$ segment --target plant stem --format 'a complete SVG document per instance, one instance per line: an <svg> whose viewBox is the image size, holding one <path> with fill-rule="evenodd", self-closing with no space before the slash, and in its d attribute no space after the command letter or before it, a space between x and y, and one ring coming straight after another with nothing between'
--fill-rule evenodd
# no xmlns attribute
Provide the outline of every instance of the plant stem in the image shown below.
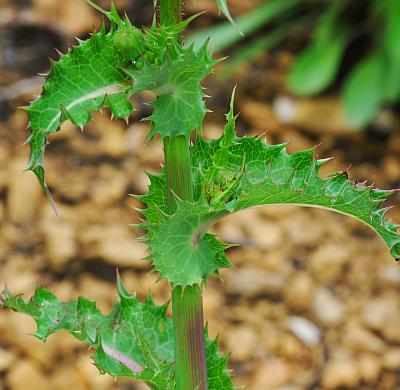
<svg viewBox="0 0 400 390"><path fill-rule="evenodd" d="M176 390L185 390L190 389L195 390L204 390L208 389L208 384L206 366L206 361L204 341L203 306L201 291L199 286L186 287L183 292L180 286L173 288L172 295L173 315L175 343L176 365Z"/></svg>
<svg viewBox="0 0 400 390"><path fill-rule="evenodd" d="M179 285L173 289L172 294L176 371L176 390L208 390L208 385L205 351L203 309L201 290L199 286L187 287L183 290ZM174 211L175 204L174 195L184 200L193 201L193 191L191 177L191 170L188 140L184 135L172 138L164 138L164 144L165 164L167 180L169 208L170 212Z"/></svg>
<svg viewBox="0 0 400 390"><path fill-rule="evenodd" d="M208 390L208 383L205 351L204 334L203 305L200 286L190 286L183 289L178 286L173 288L172 295L174 335L174 345L176 365L176 390ZM189 141L185 135L171 138L168 137L164 139L165 166L167 179L169 212L173 214L175 206L175 195L184 200L193 201L193 193L189 146ZM165 26L181 22L182 0L160 0L160 23Z"/></svg>
<svg viewBox="0 0 400 390"><path fill-rule="evenodd" d="M181 21L182 5L182 0L160 0L160 23L165 26L176 24Z"/></svg>

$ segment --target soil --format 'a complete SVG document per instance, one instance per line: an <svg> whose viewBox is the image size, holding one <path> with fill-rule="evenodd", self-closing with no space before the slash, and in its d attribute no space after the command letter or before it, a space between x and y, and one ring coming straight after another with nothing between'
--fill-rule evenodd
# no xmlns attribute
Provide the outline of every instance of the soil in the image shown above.
<svg viewBox="0 0 400 390"><path fill-rule="evenodd" d="M32 173L22 173L29 151L22 144L27 137L27 116L17 106L25 105L40 92L42 80L37 72L47 72L48 56L56 58L55 47L65 50L76 35L85 39L94 25L99 26L101 18L81 0L64 2L53 0L0 1L0 286L6 282L9 290L30 297L37 282L51 289L64 301L80 295L95 299L103 312L109 311L115 299L115 270L117 266L128 289L142 299L150 292L158 304L170 300L169 289L165 282L156 282L156 275L148 273L150 263L140 260L146 253L146 247L134 239L142 234L127 225L136 222L138 201L127 195L146 193L148 182L145 171L158 171L163 157L161 142L144 143L150 126L139 120L149 114L146 95L134 99L137 109L127 125L123 122L110 120L108 113L96 114L83 133L68 122L50 141L46 159L47 179L60 211L60 218L55 217ZM204 292L205 314L211 338L219 335L221 351L231 353L230 364L236 385L251 390L304 390L321 389L400 390L400 266L391 258L387 248L372 231L351 218L316 209L288 207L269 207L246 210L218 222L213 229L224 241L241 244L228 252L235 269L222 271L224 283L211 277ZM292 42L285 42L273 51L262 55L229 78L223 78L223 64L206 83L209 107L214 111L206 119L204 133L209 138L221 134L232 88L237 84L238 134L253 135L265 132L269 143L292 141L288 148L291 153L318 144L318 157L336 156L322 172L322 176L351 166L351 178L358 182L366 179L381 188L400 187L400 132L396 126L387 126L385 111L374 126L359 132L350 131L346 123L337 90L311 100L294 98L286 89L285 76L302 38ZM0 388L7 390L31 390L147 389L144 385L131 380L100 376L91 362L90 351L67 334L55 334L44 345L30 335L34 330L33 320L3 309L0 313ZM147 24L152 19L151 1L116 1L138 24ZM202 24L222 21L212 0L200 0L188 6L187 15L208 7L213 10L203 18ZM256 5L257 1L242 2L231 1L232 13L237 15ZM389 211L392 220L400 221L400 206ZM388 205L400 204L400 196L391 197ZM389 115L389 124L399 119ZM98 1L106 8L109 1Z"/></svg>

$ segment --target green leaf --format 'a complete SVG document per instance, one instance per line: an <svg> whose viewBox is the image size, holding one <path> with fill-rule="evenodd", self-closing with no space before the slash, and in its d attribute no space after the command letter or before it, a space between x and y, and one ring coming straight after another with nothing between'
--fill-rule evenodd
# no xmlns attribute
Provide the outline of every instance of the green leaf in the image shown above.
<svg viewBox="0 0 400 390"><path fill-rule="evenodd" d="M297 7L300 2L299 0L271 0L266 2L250 12L237 18L236 23L243 35L237 34L236 30L232 28L232 24L228 22L219 24L213 28L208 27L196 32L188 37L186 41L187 46L194 43L196 49L201 47L206 41L211 40L209 45L214 51L218 51L230 47L242 39L244 35L248 35L282 15L291 14Z"/></svg>
<svg viewBox="0 0 400 390"><path fill-rule="evenodd" d="M359 128L367 124L375 118L383 101L385 92L385 83L386 71L385 60L379 51L373 53L359 63L352 71L345 82L343 90L343 96L347 120L352 127Z"/></svg>
<svg viewBox="0 0 400 390"><path fill-rule="evenodd" d="M398 65L398 61L391 58L386 58L386 69L384 79L385 77L384 84L384 99L392 103L396 103L400 98L400 69Z"/></svg>
<svg viewBox="0 0 400 390"><path fill-rule="evenodd" d="M227 0L216 0L217 5L219 9L225 16L228 20L238 31L242 36L244 34L241 32L239 27L235 22L230 12L227 4Z"/></svg>
<svg viewBox="0 0 400 390"><path fill-rule="evenodd" d="M333 81L336 75L347 44L347 36L346 29L337 18L346 2L338 1L332 1L326 12L322 15L317 28L314 34L314 40L297 58L290 71L288 77L288 86L295 94L299 95L308 96L318 94L328 87Z"/></svg>
<svg viewBox="0 0 400 390"><path fill-rule="evenodd" d="M110 314L106 316L100 312L94 302L81 297L76 300L61 304L51 292L38 286L34 295L27 303L19 296L12 296L6 288L2 294L0 300L0 305L31 316L37 324L37 329L34 335L44 342L52 333L63 330L96 350L93 357L95 363L101 374L106 373L116 377L123 376L131 377L146 382L151 389L158 390L175 390L173 331L171 318L166 317L167 305L156 306L150 296L142 303L126 291L119 277L117 281L118 286L119 298ZM219 354L217 346L217 340L211 341L208 337L206 330L206 346L207 366L210 390L234 389L231 378L227 370L227 358Z"/></svg>
<svg viewBox="0 0 400 390"><path fill-rule="evenodd" d="M244 69L259 56L269 50L277 46L290 32L286 26L282 26L273 30L273 31L259 38L252 39L250 43L243 48L237 51L225 61L218 73L218 76L223 79L226 79L230 77L236 72Z"/></svg>
<svg viewBox="0 0 400 390"><path fill-rule="evenodd" d="M194 129L201 129L206 110L202 92L201 81L212 72L213 65L217 62L212 60L206 44L196 51L191 47L184 48L176 43L169 47L161 63L151 63L145 60L143 68L129 72L133 82L133 92L137 93L147 89L156 94L156 99L152 102L153 112L149 119L153 123L149 138L158 133L162 138L183 135L188 137Z"/></svg>
<svg viewBox="0 0 400 390"><path fill-rule="evenodd" d="M398 63L400 60L400 22L399 24L400 16L400 2L397 0L387 0L385 3L386 12L385 13L385 23L384 44L387 52L392 59Z"/></svg>
<svg viewBox="0 0 400 390"><path fill-rule="evenodd" d="M205 107L200 85L200 81L211 72L214 64L205 45L198 51L194 52L191 48L183 49L177 44L176 40L181 31L198 15L193 16L175 25L164 27L154 26L140 30L131 24L129 20L120 18L114 4L111 11L105 11L89 0L85 1L107 16L112 23L110 31L106 33L104 25L99 32L93 32L92 37L73 48L66 54L61 54L59 62L52 62L50 74L46 78L43 92L26 110L29 115L31 134L28 140L31 150L27 169L34 172L47 196L54 205L45 181L44 166L44 154L49 136L60 129L61 124L68 119L81 128L91 120L91 113L105 107L109 108L113 117L128 119L133 110L129 97L133 94L148 89L154 89L158 96L154 103L154 112L151 118L153 125L152 135L158 133L162 136L178 134L189 134L195 128L200 128L205 112Z"/></svg>
<svg viewBox="0 0 400 390"><path fill-rule="evenodd" d="M68 119L81 128L91 120L91 112L98 110L102 107L110 107L113 116L120 118L128 118L133 108L128 98L130 93L129 79L120 68L129 64L127 60L112 44L112 38L114 30L106 34L103 26L101 31L93 33L92 37L70 50L68 54L61 55L59 62L52 62L50 74L46 78L46 82L42 94L26 109L29 115L31 135L28 141L30 145L31 151L27 169L33 171L38 177L43 187L45 186L43 164L45 149L49 135L59 130L62 123Z"/></svg>
<svg viewBox="0 0 400 390"><path fill-rule="evenodd" d="M357 184L348 179L347 171L340 172L323 179L318 176L318 171L326 161L313 158L314 148L289 155L286 151L286 144L271 145L256 137L237 137L235 133L235 120L232 101L223 136L219 139L207 141L199 136L191 149L191 159L193 176L195 181L195 202L187 202L176 197L176 212L172 215L168 215L165 172L150 177L151 181L149 193L139 198L146 203L147 208L141 211L147 220L139 225L148 231L145 237L150 249L149 258L154 261L154 269L159 272L161 278L166 278L175 286L184 286L202 283L212 273L218 273L219 268L231 266L224 253L227 245L218 241L215 237L207 233L209 226L217 220L236 211L250 207L265 205L296 205L322 208L354 217L372 228L386 243L395 259L400 258L400 237L397 233L397 226L386 221L384 217L387 208L381 208L382 204L393 191L376 189L363 183Z"/></svg>
<svg viewBox="0 0 400 390"><path fill-rule="evenodd" d="M316 42L312 44L304 51L300 54L290 71L288 78L288 83L289 87L295 94L303 96L308 96L317 94L321 92L331 84L335 77L343 55L346 45L346 41L343 36L338 35L331 40L328 44Z"/></svg>

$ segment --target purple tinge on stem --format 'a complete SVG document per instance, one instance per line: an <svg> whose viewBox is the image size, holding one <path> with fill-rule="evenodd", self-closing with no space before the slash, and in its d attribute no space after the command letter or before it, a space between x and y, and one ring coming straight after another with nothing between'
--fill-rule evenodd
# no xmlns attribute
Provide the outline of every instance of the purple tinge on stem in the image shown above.
<svg viewBox="0 0 400 390"><path fill-rule="evenodd" d="M133 372L138 373L142 371L142 367L134 361L122 353L108 346L103 344L102 347L105 353L117 360L126 366L133 371Z"/></svg>

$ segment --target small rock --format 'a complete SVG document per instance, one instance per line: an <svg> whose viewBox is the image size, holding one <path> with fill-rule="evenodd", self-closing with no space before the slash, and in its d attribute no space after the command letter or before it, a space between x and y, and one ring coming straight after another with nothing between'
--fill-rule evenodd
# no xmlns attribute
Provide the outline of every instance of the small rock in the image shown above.
<svg viewBox="0 0 400 390"><path fill-rule="evenodd" d="M395 294L387 293L368 302L363 311L362 317L365 325L371 329L379 332L389 341L399 343L400 341L400 298Z"/></svg>
<svg viewBox="0 0 400 390"><path fill-rule="evenodd" d="M7 209L10 219L15 223L20 224L24 224L32 220L36 215L41 203L42 195L42 191L37 181L37 180L31 172L26 173L22 171L26 165L26 160L16 159L18 160L13 161L10 167L7 200Z"/></svg>
<svg viewBox="0 0 400 390"><path fill-rule="evenodd" d="M206 318L214 317L223 306L224 304L224 296L221 292L216 289L211 287L203 288L203 296L204 314Z"/></svg>
<svg viewBox="0 0 400 390"><path fill-rule="evenodd" d="M70 364L71 365L65 366L59 365L52 373L50 381L50 390L70 390L72 389L77 390L82 390L88 388L84 382L79 372L74 365Z"/></svg>
<svg viewBox="0 0 400 390"><path fill-rule="evenodd" d="M43 390L48 389L46 378L42 370L38 364L32 361L23 360L16 363L7 374L7 381L8 385L11 390L24 390L28 389L33 390Z"/></svg>
<svg viewBox="0 0 400 390"><path fill-rule="evenodd" d="M314 323L310 321L305 318L297 316L293 316L288 318L288 326L289 330L293 332L293 334L301 340L306 346L313 347L319 344L321 338L321 334L320 330Z"/></svg>
<svg viewBox="0 0 400 390"><path fill-rule="evenodd" d="M146 136L150 129L149 123L136 123L136 122L132 125L130 125L126 131L126 140L128 152L135 154L140 152L146 142Z"/></svg>
<svg viewBox="0 0 400 390"><path fill-rule="evenodd" d="M392 348L394 349L390 349L386 352L385 353L383 357L383 364L385 368L385 369L392 370L399 370L400 368L400 349L398 348Z"/></svg>
<svg viewBox="0 0 400 390"><path fill-rule="evenodd" d="M282 221L285 228L285 237L287 234L287 240L294 244L303 245L314 245L318 244L321 240L321 238L324 234L324 223L314 223L314 219L307 213L302 210L294 210L285 217ZM279 207L284 210L291 209L293 207L285 207Z"/></svg>
<svg viewBox="0 0 400 390"><path fill-rule="evenodd" d="M147 254L147 247L144 243L138 242L134 236L130 237L118 236L111 237L99 243L98 250L99 255L107 262L116 266L130 266L139 269L147 268L149 262L143 261Z"/></svg>
<svg viewBox="0 0 400 390"><path fill-rule="evenodd" d="M107 125L102 127L102 135L98 147L103 154L112 158L120 158L124 156L127 151L127 147L126 136L122 126L114 122L110 122L108 121Z"/></svg>
<svg viewBox="0 0 400 390"><path fill-rule="evenodd" d="M267 349L272 355L283 359L287 362L296 363L305 362L308 358L308 353L307 349L301 341L294 335L291 332L277 329L269 328L265 329L265 334L262 334L260 338Z"/></svg>
<svg viewBox="0 0 400 390"><path fill-rule="evenodd" d="M232 293L247 297L253 297L261 294L274 295L280 293L285 284L285 280L280 274L267 272L256 268L246 268L226 274L226 285L228 290Z"/></svg>
<svg viewBox="0 0 400 390"><path fill-rule="evenodd" d="M270 390L275 389L280 386L287 384L290 380L292 376L292 369L288 364L281 360L272 360L270 361L261 363L260 365L255 368L255 375L254 380L249 388L256 390Z"/></svg>
<svg viewBox="0 0 400 390"><path fill-rule="evenodd" d="M322 378L322 384L324 388L329 389L339 389L343 387L351 389L357 388L361 379L361 375L360 370L356 362L347 358L334 358L327 363L323 371Z"/></svg>
<svg viewBox="0 0 400 390"><path fill-rule="evenodd" d="M345 116L342 102L336 97L328 97L312 99L304 99L297 100L284 96L278 96L273 105L274 112L277 118L284 123L291 124L317 134L325 133L339 134L350 130Z"/></svg>
<svg viewBox="0 0 400 390"><path fill-rule="evenodd" d="M100 178L94 181L93 187L90 193L92 200L98 205L102 207L111 205L112 204L124 197L126 197L127 193L128 180L125 174L115 170L115 169L109 167L105 167L104 171L106 171Z"/></svg>
<svg viewBox="0 0 400 390"><path fill-rule="evenodd" d="M319 247L310 257L310 266L312 274L317 280L324 284L329 284L338 280L339 279L346 261L350 258L350 253L348 247L342 244L328 243Z"/></svg>
<svg viewBox="0 0 400 390"><path fill-rule="evenodd" d="M16 358L14 354L13 353L1 348L0 349L0 374L9 368L10 368Z"/></svg>
<svg viewBox="0 0 400 390"><path fill-rule="evenodd" d="M246 229L248 232L250 237L254 242L256 246L264 250L268 250L280 246L282 243L283 237L283 233L280 226L275 223L269 222L260 218L252 219L246 224Z"/></svg>
<svg viewBox="0 0 400 390"><path fill-rule="evenodd" d="M363 354L358 360L360 372L362 380L366 383L372 384L376 382L380 375L382 369L382 365L381 360L377 357L373 355L369 354Z"/></svg>
<svg viewBox="0 0 400 390"><path fill-rule="evenodd" d="M394 155L390 155L386 156L383 162L383 167L385 174L389 180L394 181L398 181L400 177L400 162L398 158Z"/></svg>
<svg viewBox="0 0 400 390"><path fill-rule="evenodd" d="M49 218L43 221L41 227L45 237L46 245L47 257L51 265L57 270L62 269L68 261L74 258L77 254L78 249L77 244L75 228L72 224L67 221L54 219Z"/></svg>
<svg viewBox="0 0 400 390"><path fill-rule="evenodd" d="M345 330L344 337L344 341L346 345L350 347L354 350L362 351L366 351L374 353L381 353L385 346L385 344L382 339L370 332L358 323L349 323Z"/></svg>
<svg viewBox="0 0 400 390"><path fill-rule="evenodd" d="M400 286L400 267L396 264L385 264L380 267L379 272L380 279L384 282L396 286Z"/></svg>
<svg viewBox="0 0 400 390"><path fill-rule="evenodd" d="M287 385L289 386L285 386L276 388L276 390L302 390L305 388L294 385Z"/></svg>
<svg viewBox="0 0 400 390"><path fill-rule="evenodd" d="M5 216L4 204L2 203L0 203L0 222L2 222L2 221Z"/></svg>
<svg viewBox="0 0 400 390"><path fill-rule="evenodd" d="M288 281L285 286L284 293L284 299L287 305L292 309L301 311L309 309L311 307L311 303L315 287L313 281L311 277L308 273L304 272L297 272Z"/></svg>
<svg viewBox="0 0 400 390"><path fill-rule="evenodd" d="M276 131L279 127L279 123L276 117L273 109L270 105L260 102L253 100L246 100L241 103L241 108L244 118L248 120L252 126L254 128L261 132L262 131Z"/></svg>
<svg viewBox="0 0 400 390"><path fill-rule="evenodd" d="M93 226L85 230L79 238L84 248L85 257L89 258L101 258L108 263L114 266L129 266L138 269L144 269L148 268L148 261L141 260L147 256L147 246L143 243L138 241L132 232L126 227L115 225L107 225L105 226Z"/></svg>
<svg viewBox="0 0 400 390"><path fill-rule="evenodd" d="M247 326L237 326L239 327L230 328L224 338L228 349L231 353L233 359L238 361L243 362L249 359L255 355L255 351L257 348L258 341L257 336L254 330Z"/></svg>
<svg viewBox="0 0 400 390"><path fill-rule="evenodd" d="M44 344L39 340L31 336L36 328L34 320L27 316L25 316L19 313L9 311L5 312L5 316L0 318L0 333L2 342L12 345L15 351L28 356L31 362L32 361L40 362L41 366L45 366L53 361L54 357L53 353L55 352L51 343Z"/></svg>
<svg viewBox="0 0 400 390"><path fill-rule="evenodd" d="M345 310L343 305L334 295L331 291L326 288L318 288L314 294L312 307L315 315L318 320L325 325L335 325L340 323L343 321L344 315Z"/></svg>
<svg viewBox="0 0 400 390"><path fill-rule="evenodd" d="M223 242L237 244L245 244L248 239L241 228L238 222L235 218L236 215L232 215L227 217L220 221L216 228L219 236Z"/></svg>

